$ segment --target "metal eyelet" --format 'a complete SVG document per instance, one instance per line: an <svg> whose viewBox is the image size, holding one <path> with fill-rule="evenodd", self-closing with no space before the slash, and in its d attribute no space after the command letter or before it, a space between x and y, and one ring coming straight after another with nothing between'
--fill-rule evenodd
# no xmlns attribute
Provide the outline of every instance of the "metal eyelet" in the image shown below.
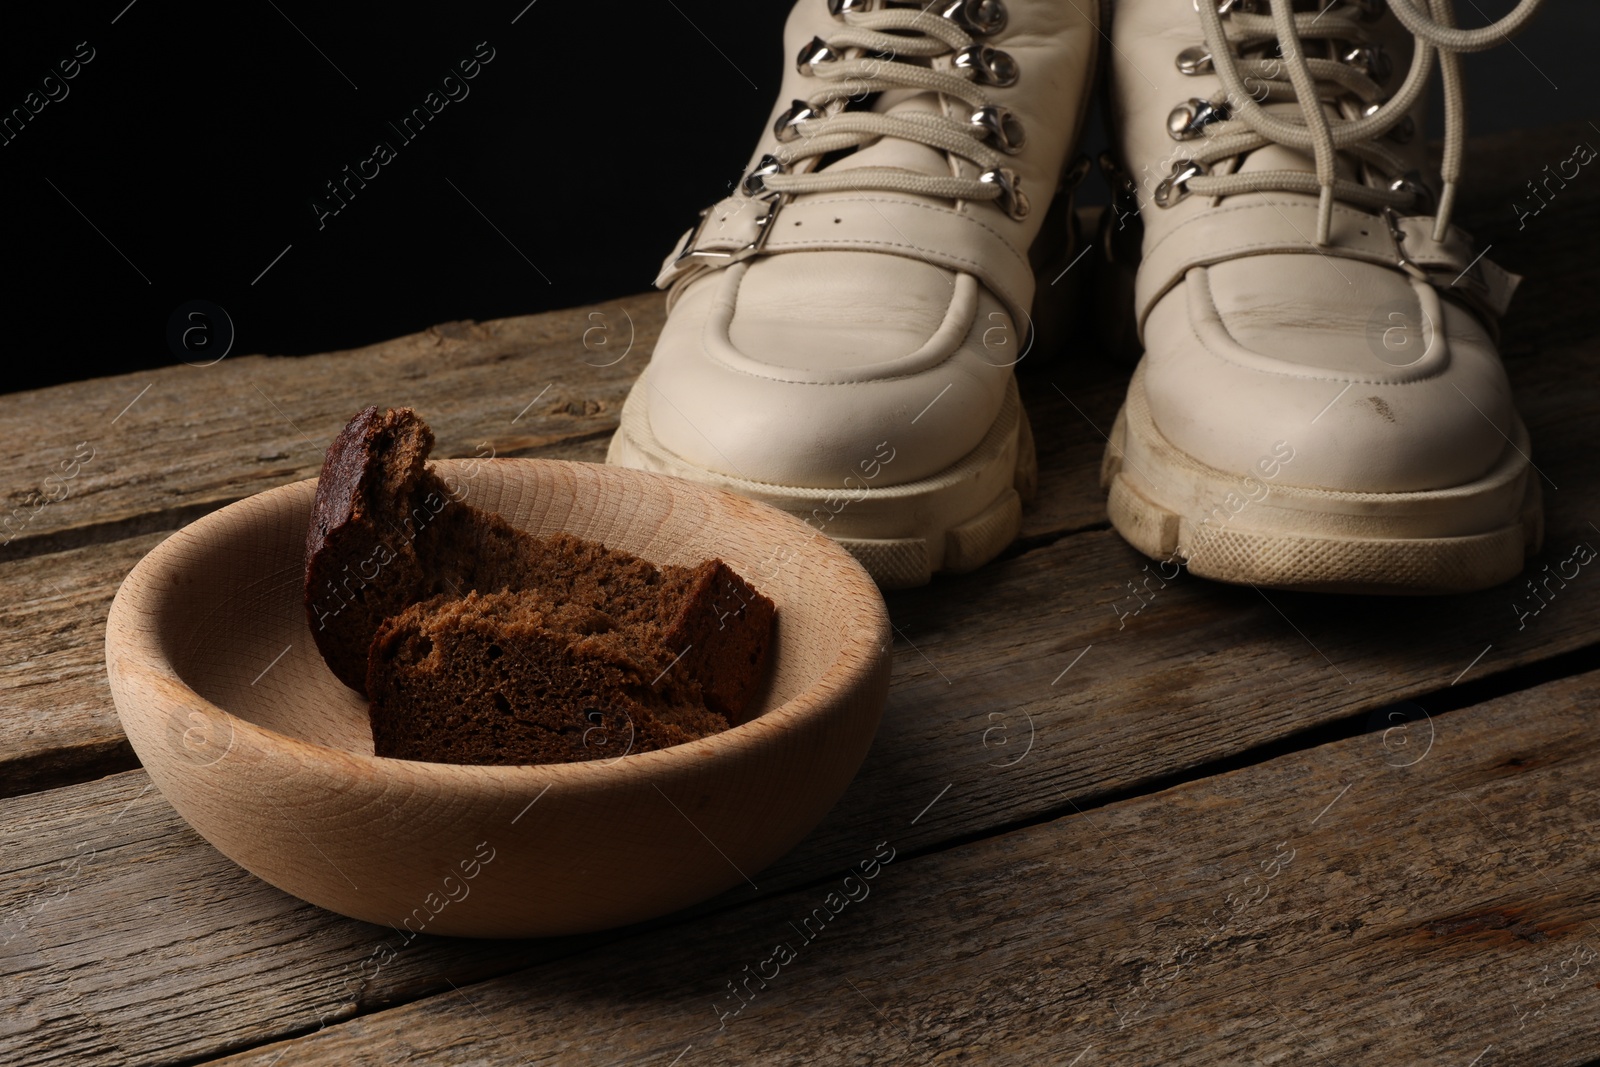
<svg viewBox="0 0 1600 1067"><path fill-rule="evenodd" d="M945 0L940 16L960 26L973 36L988 36L1001 32L1007 23L1008 14L1003 0ZM878 0L828 0L829 14L842 22L846 15L870 11L880 7ZM923 0L883 0L881 7L919 7L926 11L934 5Z"/></svg>
<svg viewBox="0 0 1600 1067"><path fill-rule="evenodd" d="M1358 45L1341 55L1342 62L1355 67L1379 84L1387 83L1393 71L1392 61L1380 45Z"/></svg>
<svg viewBox="0 0 1600 1067"><path fill-rule="evenodd" d="M803 75L813 75L815 65L839 60L842 55L833 49L820 37L814 37L811 41L801 49L796 61L798 71Z"/></svg>
<svg viewBox="0 0 1600 1067"><path fill-rule="evenodd" d="M1416 124L1411 115L1406 115L1384 135L1389 139L1398 144L1408 144L1415 138ZM1378 112L1383 104L1370 104L1363 111L1363 117L1370 117Z"/></svg>
<svg viewBox="0 0 1600 1067"><path fill-rule="evenodd" d="M828 113L820 109L812 107L807 101L797 99L775 120L773 131L778 141L782 143L790 142L801 136L800 124L826 118Z"/></svg>
<svg viewBox="0 0 1600 1067"><path fill-rule="evenodd" d="M1210 173L1208 167L1188 158L1174 161L1171 173L1156 186L1153 195L1154 201L1158 207L1167 208L1187 198L1190 194L1187 184L1192 178Z"/></svg>
<svg viewBox="0 0 1600 1067"><path fill-rule="evenodd" d="M975 81L1004 88L1015 84L1020 76L1018 64L1010 54L986 45L972 45L954 54L953 62L956 69L973 71Z"/></svg>
<svg viewBox="0 0 1600 1067"><path fill-rule="evenodd" d="M1007 24L1008 13L1002 0L950 0L941 12L942 17L955 23L974 36L990 36L1001 32Z"/></svg>
<svg viewBox="0 0 1600 1067"><path fill-rule="evenodd" d="M1416 170L1412 170L1390 182L1389 187L1390 191L1410 193L1414 199L1412 214L1425 215L1432 211L1435 205L1435 197L1433 191L1424 181L1420 172Z"/></svg>
<svg viewBox="0 0 1600 1067"><path fill-rule="evenodd" d="M1185 103L1178 106L1169 114L1167 125L1169 134L1174 140L1183 141L1193 140L1202 136L1206 127L1214 123L1226 121L1231 117L1226 105L1219 105L1197 98L1192 98Z"/></svg>
<svg viewBox="0 0 1600 1067"><path fill-rule="evenodd" d="M1020 178L1014 170L1005 166L986 171L978 176L978 180L983 183L996 185L1002 192L997 202L1012 220L1023 220L1030 212L1030 202L1020 188Z"/></svg>
<svg viewBox="0 0 1600 1067"><path fill-rule="evenodd" d="M1015 154L1022 150L1026 142L1026 136L1021 123L1009 109L999 105L985 105L972 113L969 122L981 131L984 138L992 142L998 149L1006 154Z"/></svg>
<svg viewBox="0 0 1600 1067"><path fill-rule="evenodd" d="M1236 10L1242 13L1259 13L1256 0L1216 0L1217 14L1225 16ZM1194 10L1198 12L1200 0L1193 0Z"/></svg>
<svg viewBox="0 0 1600 1067"><path fill-rule="evenodd" d="M745 177L741 185L741 190L746 197L766 197L779 195L765 187L765 178L772 175L786 173L786 166L773 154L765 154Z"/></svg>
<svg viewBox="0 0 1600 1067"><path fill-rule="evenodd" d="M1194 76L1212 73L1214 68L1212 56L1204 46L1192 46L1184 49L1176 58L1175 63L1178 70L1185 75Z"/></svg>

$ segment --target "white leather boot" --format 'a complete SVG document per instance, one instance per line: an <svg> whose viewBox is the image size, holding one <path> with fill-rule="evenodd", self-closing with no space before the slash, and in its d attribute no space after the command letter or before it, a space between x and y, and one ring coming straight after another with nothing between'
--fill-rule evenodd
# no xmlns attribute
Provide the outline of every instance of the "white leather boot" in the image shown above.
<svg viewBox="0 0 1600 1067"><path fill-rule="evenodd" d="M935 4L839 0L799 0L788 19L784 48L789 62L776 107L739 190L708 210L668 257L656 285L670 289L669 314L649 366L627 399L607 461L695 479L777 505L845 544L884 588L921 584L934 572L970 570L1001 552L1019 530L1021 499L1036 479L1032 441L1011 370L1027 342L1035 280L1029 257L1080 131L1100 38L1092 0L936 0Z"/></svg>
<svg viewBox="0 0 1600 1067"><path fill-rule="evenodd" d="M1499 24L1470 32L1453 28L1452 0L1119 0L1112 22L1112 119L1128 181L1123 222L1144 225L1134 302L1145 353L1114 429L1102 473L1113 525L1150 557L1184 559L1193 573L1230 582L1323 591L1426 593L1474 590L1512 579L1541 540L1540 478L1497 351L1494 327L1519 279L1493 266L1449 220L1464 136L1458 53L1491 47L1522 26L1541 0L1524 0ZM1445 74L1447 127L1440 196L1424 185L1423 89L1437 59Z"/></svg>

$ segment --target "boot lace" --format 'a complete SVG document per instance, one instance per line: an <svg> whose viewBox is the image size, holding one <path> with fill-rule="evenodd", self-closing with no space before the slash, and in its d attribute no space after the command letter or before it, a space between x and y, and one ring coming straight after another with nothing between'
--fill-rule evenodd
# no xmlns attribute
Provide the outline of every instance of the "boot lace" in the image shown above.
<svg viewBox="0 0 1600 1067"><path fill-rule="evenodd" d="M1025 139L1020 124L1007 108L992 103L982 85L1010 85L1019 77L1018 65L1008 54L977 42L974 35L996 31L1006 18L1001 0L973 0L942 4L943 14L901 7L870 11L862 0L832 0L831 7L842 26L826 38L817 37L802 50L798 61L800 72L821 82L818 92L793 104L774 124L780 146L763 158L745 179L744 192L751 196L860 191L887 191L964 201L997 202L1013 219L1025 218L1030 208L1015 171L1004 165L1005 156L1021 150ZM884 137L922 144L973 164L979 175L928 175L900 168L871 166L818 171L824 157L870 145ZM883 113L849 110L850 104L873 94L894 90L923 91L959 101L971 109L969 121L923 112ZM951 55L948 69L934 69L933 60Z"/></svg>
<svg viewBox="0 0 1600 1067"><path fill-rule="evenodd" d="M1328 245L1335 200L1379 211L1413 211L1432 196L1383 139L1406 140L1411 132L1409 113L1424 91L1437 56L1444 83L1445 138L1441 169L1442 191L1436 208L1434 240L1445 239L1460 177L1465 133L1464 96L1459 55L1496 47L1524 26L1544 0L1521 0L1505 18L1479 29L1465 30L1455 26L1454 0L1388 0L1389 9L1416 40L1410 69L1399 90L1385 97L1381 53L1370 45L1364 22L1381 13L1382 0L1325 0L1316 11L1296 11L1294 0L1196 0L1206 51L1180 54L1179 67L1197 74L1214 67L1226 95L1218 101L1192 100L1174 113L1168 128L1180 141L1204 133L1206 145L1177 163L1155 192L1157 205L1166 206L1192 192L1213 198L1274 190L1318 196L1317 245ZM1272 144L1311 153L1316 173L1286 170L1212 174L1213 165ZM1359 165L1360 181L1338 176L1339 153L1344 152ZM1283 101L1299 104L1299 115L1269 113L1262 104ZM1338 118L1330 118L1322 103L1331 97ZM1275 41L1279 55L1267 55L1265 47Z"/></svg>

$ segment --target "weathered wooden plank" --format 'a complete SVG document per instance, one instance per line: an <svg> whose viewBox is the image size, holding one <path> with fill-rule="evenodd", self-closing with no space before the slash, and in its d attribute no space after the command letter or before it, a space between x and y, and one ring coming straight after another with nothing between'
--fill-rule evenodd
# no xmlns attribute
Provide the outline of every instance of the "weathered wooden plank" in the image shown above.
<svg viewBox="0 0 1600 1067"><path fill-rule="evenodd" d="M1120 621L1111 605L1145 564L1107 530L1056 540L971 577L890 598L901 636L885 725L860 777L815 835L757 879L765 893L803 885L855 861L885 820L896 820L895 845L906 850L928 850L1057 812L1337 720L1361 720L1384 705L1594 644L1593 598L1582 595L1585 570L1518 631L1511 589L1448 600L1379 601L1252 594L1179 578L1137 615ZM4 823L18 828L0 851L0 912L50 893L49 871L70 868L76 842L85 840L101 859L30 930L34 971L66 967L93 970L100 994L133 1017L144 1010L183 1014L161 1033L184 1033L182 1048L132 1045L72 1048L81 1062L160 1062L164 1056L214 1053L247 1032L251 1041L305 1030L342 1002L322 988L328 974L358 968L372 931L300 906L239 872L190 833L152 793L119 823L89 815L144 787L138 774L6 801ZM1576 446L1594 420L1572 416L1550 421L1549 441L1572 438L1544 468L1563 489L1551 494L1553 563L1567 558L1596 505L1595 475ZM513 967L518 948L475 947L457 963L450 952L415 971L389 967L382 981L339 993L348 1013ZM102 918L130 901L161 900L170 916L159 955L151 956L147 928ZM162 964L160 984L144 981L137 966L96 970L98 959L186 959L196 953L207 962L201 968ZM235 1015L189 1018L186 1003L204 1004L221 975ZM1551 386L1548 402L1594 403ZM712 906L749 899L742 889Z"/></svg>
<svg viewBox="0 0 1600 1067"><path fill-rule="evenodd" d="M226 861L182 822L139 770L80 786L8 801L0 843L5 870L0 900L0 1062L163 1063L224 1047L240 1047L327 1022L390 1000L418 983L434 989L443 977L460 983L475 973L501 973L516 962L555 958L601 938L508 943L404 936L390 929L344 919L283 894Z"/></svg>
<svg viewBox="0 0 1600 1067"><path fill-rule="evenodd" d="M98 770L121 770L138 764L117 722L105 673L104 639L106 614L121 580L142 555L167 535L154 533L107 544L17 560L0 566L0 796L7 796L93 775Z"/></svg>
<svg viewBox="0 0 1600 1067"><path fill-rule="evenodd" d="M1580 1065L1600 1054L1600 851L1592 847L1600 815L1600 749L1594 745L1600 677L1590 673L1409 726L1428 731L1428 747L1402 750L1371 734L932 855L908 856L909 814L882 810L857 833L857 861L894 856L891 863L680 926L631 937L576 958L454 990L226 1060L229 1064L388 1064L400 1059L482 1063L921 1063L1226 1064L1279 1062Z"/></svg>
<svg viewBox="0 0 1600 1067"><path fill-rule="evenodd" d="M660 294L645 294L598 305L478 324L453 323L358 350L290 359L255 356L229 357L209 367L177 366L0 397L0 544L0 559L177 526L226 502L318 472L325 446L353 412L369 404L418 406L440 432L437 456L521 454L609 437L623 397L651 349L663 315Z"/></svg>

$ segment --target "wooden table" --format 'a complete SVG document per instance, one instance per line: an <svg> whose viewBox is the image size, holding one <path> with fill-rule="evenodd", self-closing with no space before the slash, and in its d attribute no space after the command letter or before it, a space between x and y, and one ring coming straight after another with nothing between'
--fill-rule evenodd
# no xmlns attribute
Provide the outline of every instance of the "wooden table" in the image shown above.
<svg viewBox="0 0 1600 1067"><path fill-rule="evenodd" d="M1128 369L1083 357L1027 367L1023 392L1041 442L1041 490L1016 547L982 571L888 598L899 638L885 723L857 781L815 834L748 886L647 927L532 943L416 938L320 911L255 880L197 837L152 787L120 733L103 673L103 620L121 577L163 536L218 506L317 471L326 442L364 404L414 404L439 432L439 456L537 455L597 461L663 319L660 295L489 323L456 322L365 349L290 360L251 355L0 398L0 474L11 519L0 568L0 1063L119 1064L710 1063L1328 1064L1550 1065L1600 1062L1600 641L1600 569L1590 565L1534 602L1524 582L1454 599L1355 599L1258 592L1181 577L1126 619L1115 608L1146 563L1109 530L1094 474ZM1507 326L1505 350L1546 488L1548 540L1529 573L1558 570L1580 544L1600 545L1600 326L1595 317L1600 178L1586 171L1520 231L1514 201L1526 181L1598 135L1583 126L1474 142L1462 220L1529 281ZM857 862L893 854L869 891L807 942L795 930ZM752 997L729 992L781 940L799 957Z"/></svg>

